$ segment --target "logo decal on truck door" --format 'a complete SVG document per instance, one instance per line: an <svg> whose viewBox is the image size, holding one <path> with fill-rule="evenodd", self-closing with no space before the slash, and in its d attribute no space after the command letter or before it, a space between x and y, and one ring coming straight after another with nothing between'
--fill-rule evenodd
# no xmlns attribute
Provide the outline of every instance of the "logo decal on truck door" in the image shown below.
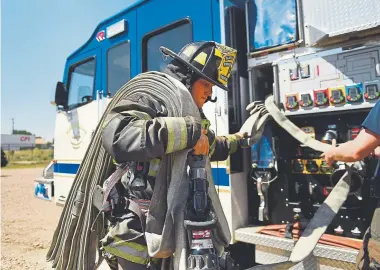
<svg viewBox="0 0 380 270"><path fill-rule="evenodd" d="M99 32L98 32L96 36L97 41L100 42L104 40L105 38L105 31L103 30Z"/></svg>

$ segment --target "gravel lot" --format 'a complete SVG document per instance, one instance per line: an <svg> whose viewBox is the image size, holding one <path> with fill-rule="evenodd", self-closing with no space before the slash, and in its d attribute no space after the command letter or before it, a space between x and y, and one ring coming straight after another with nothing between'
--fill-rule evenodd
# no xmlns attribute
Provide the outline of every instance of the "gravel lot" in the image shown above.
<svg viewBox="0 0 380 270"><path fill-rule="evenodd" d="M51 269L45 259L47 251L50 246L50 242L60 216L63 207L56 206L54 202L45 201L34 197L34 181L35 177L41 175L42 169L9 169L1 170L1 269Z"/></svg>

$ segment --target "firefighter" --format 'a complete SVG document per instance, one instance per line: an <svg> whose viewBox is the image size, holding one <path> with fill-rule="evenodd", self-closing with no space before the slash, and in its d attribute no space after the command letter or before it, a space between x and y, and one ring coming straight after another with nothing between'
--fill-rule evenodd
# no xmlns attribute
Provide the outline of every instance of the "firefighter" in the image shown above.
<svg viewBox="0 0 380 270"><path fill-rule="evenodd" d="M339 145L339 147L333 147L328 151L322 154L327 163L331 166L334 161L354 162L361 160L371 155L380 158L380 120L379 122L380 112L380 99L372 109L362 124L362 129L355 139ZM380 269L380 199L373 216L369 231L365 234L364 238L363 245L357 257L357 265L358 269ZM380 159L374 176L375 183L380 184ZM334 141L332 146L336 146L335 141ZM376 192L380 194L380 190Z"/></svg>
<svg viewBox="0 0 380 270"><path fill-rule="evenodd" d="M181 82L190 92L195 104L199 109L202 121L188 116L169 119L162 104L161 104L151 96L143 95L124 101L129 110L120 112L103 129L103 144L106 150L114 159L116 163L123 163L131 161L151 161L166 154L185 149L192 149L194 155L209 155L211 161L220 161L225 160L240 148L240 141L247 135L238 133L225 136L216 136L214 131L210 129L210 123L201 109L205 103L212 100L213 86L217 86L228 91L227 83L236 59L236 50L212 41L208 42L197 42L188 44L177 54L161 46L162 53L172 59L163 72ZM112 249L112 243L103 240L104 252L108 257L108 261L117 260L118 269L142 269L159 267L160 262L148 257L142 226L138 216L126 212L117 214L127 220L128 234L123 237L130 239L122 249ZM118 192L123 193L123 188L128 190L123 194L134 198L143 200L148 203L152 196L154 187L154 177L148 177L146 189L139 191L129 189L119 183L117 185ZM109 226L119 226L122 230L120 219Z"/></svg>

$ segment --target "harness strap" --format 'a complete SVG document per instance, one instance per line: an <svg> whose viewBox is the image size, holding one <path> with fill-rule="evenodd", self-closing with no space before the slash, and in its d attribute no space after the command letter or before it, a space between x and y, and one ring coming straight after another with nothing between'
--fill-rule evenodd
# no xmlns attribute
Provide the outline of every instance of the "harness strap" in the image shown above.
<svg viewBox="0 0 380 270"><path fill-rule="evenodd" d="M146 214L142 211L148 211L149 207L150 200L135 200L129 199L129 210L136 214L139 218L141 225L143 234L145 239L146 218ZM157 264L159 259L153 258L149 256L150 270L155 270L156 268L155 264Z"/></svg>
<svg viewBox="0 0 380 270"><path fill-rule="evenodd" d="M146 218L145 214L141 209L138 203L131 199L128 199L129 206L128 209L138 216L139 220L140 220L141 226L143 233L145 233L146 222Z"/></svg>
<svg viewBox="0 0 380 270"><path fill-rule="evenodd" d="M127 163L124 163L117 167L116 171L113 173L109 179L110 179L107 184L105 188L104 193L103 205L105 205L107 199L112 189L125 173L126 173L130 166L129 165L131 164Z"/></svg>

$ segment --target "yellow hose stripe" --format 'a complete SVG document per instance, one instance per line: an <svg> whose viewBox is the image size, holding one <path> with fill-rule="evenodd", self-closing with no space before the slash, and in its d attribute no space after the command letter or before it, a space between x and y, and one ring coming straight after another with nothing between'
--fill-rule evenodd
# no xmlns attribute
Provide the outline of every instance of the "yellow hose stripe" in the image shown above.
<svg viewBox="0 0 380 270"><path fill-rule="evenodd" d="M132 116L136 117L140 119L146 120L150 120L151 119L150 115L144 112L133 110L129 110L131 111L127 111L128 114Z"/></svg>

